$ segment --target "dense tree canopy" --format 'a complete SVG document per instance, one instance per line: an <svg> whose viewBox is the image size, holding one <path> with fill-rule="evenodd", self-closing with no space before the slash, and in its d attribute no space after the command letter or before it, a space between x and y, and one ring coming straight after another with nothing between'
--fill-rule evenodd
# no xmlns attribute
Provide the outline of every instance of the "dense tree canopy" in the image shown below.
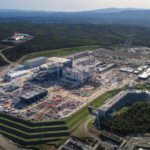
<svg viewBox="0 0 150 150"><path fill-rule="evenodd" d="M86 24L82 25L56 24L42 24L20 23L1 23L0 26L0 40L7 38L13 34L14 32L18 32L27 33L34 36L34 38L26 43L19 45L12 49L10 49L4 52L4 53L10 60L14 61L18 59L22 56L30 53L39 51L55 49L59 48L63 48L79 46L90 45L99 45L102 47L104 47L112 49L117 46L123 46L126 39L129 34L136 34L136 36L132 38L133 44L145 46L150 46L150 28L138 27L139 26L117 25L94 25ZM13 58L12 56L13 53Z"/></svg>
<svg viewBox="0 0 150 150"><path fill-rule="evenodd" d="M103 128L109 130L109 131L124 135L130 134L133 133L141 133L150 132L150 103L148 102L135 102L126 112L122 113L118 116L114 118L107 118L103 119L101 123L102 127Z"/></svg>

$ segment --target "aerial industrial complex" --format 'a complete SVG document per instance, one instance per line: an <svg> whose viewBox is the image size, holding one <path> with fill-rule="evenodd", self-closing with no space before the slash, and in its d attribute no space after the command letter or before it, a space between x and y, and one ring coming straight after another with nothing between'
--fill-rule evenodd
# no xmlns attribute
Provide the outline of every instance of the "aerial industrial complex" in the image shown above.
<svg viewBox="0 0 150 150"><path fill-rule="evenodd" d="M56 120L60 120L64 119L72 114L79 109L87 104L102 93L109 90L122 86L134 81L134 79L142 79L143 82L149 78L149 66L148 59L140 59L131 52L128 58L128 64L122 53L125 51L111 53L111 51L104 49L99 49L95 51L87 51L70 55L65 57L49 57L51 58L41 57L35 58L25 61L24 64L12 69L8 72L2 77L2 81L0 85L0 97L1 95L0 106L1 110L29 120L40 121ZM116 105L114 104L118 99L114 99L111 104L104 104L101 109L107 109L103 112L107 112L109 105Z"/></svg>

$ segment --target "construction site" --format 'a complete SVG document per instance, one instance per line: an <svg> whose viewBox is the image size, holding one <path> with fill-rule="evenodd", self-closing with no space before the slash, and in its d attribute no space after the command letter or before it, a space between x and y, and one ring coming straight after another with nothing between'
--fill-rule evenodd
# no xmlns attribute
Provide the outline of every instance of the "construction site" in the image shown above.
<svg viewBox="0 0 150 150"><path fill-rule="evenodd" d="M112 51L105 49L98 49L94 51L87 51L80 53L73 54L65 57L52 57L48 58L44 57L40 57L28 60L24 62L24 65L20 65L16 68L14 68L1 77L0 90L0 111L12 114L18 117L24 118L28 120L35 121L63 120L78 110L92 101L103 93L107 91L115 89L121 87L130 83L134 83L136 79L145 80L149 79L149 64L148 58L137 51L131 52L123 51L125 50ZM133 53L137 53L136 55Z"/></svg>

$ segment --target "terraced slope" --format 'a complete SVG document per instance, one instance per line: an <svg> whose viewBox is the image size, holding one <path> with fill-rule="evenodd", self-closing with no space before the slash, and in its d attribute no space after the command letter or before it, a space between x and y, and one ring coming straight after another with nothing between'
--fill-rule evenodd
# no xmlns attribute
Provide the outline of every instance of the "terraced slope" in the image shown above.
<svg viewBox="0 0 150 150"><path fill-rule="evenodd" d="M58 141L62 139L60 138L64 138L68 136L69 136L69 132L68 127L67 127L65 122L63 121L48 122L40 123L34 123L18 118L8 115L9 114L0 113L0 133L7 137L13 141L23 146L40 144L48 142Z"/></svg>

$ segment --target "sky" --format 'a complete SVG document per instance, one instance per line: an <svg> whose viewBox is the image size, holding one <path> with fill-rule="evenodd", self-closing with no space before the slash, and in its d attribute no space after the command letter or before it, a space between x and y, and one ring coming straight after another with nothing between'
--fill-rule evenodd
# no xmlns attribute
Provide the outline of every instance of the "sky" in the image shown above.
<svg viewBox="0 0 150 150"><path fill-rule="evenodd" d="M75 11L92 10L97 9L114 7L123 8L146 8L150 9L150 0L0 0L0 9L15 9L34 10L39 10L58 11Z"/></svg>

